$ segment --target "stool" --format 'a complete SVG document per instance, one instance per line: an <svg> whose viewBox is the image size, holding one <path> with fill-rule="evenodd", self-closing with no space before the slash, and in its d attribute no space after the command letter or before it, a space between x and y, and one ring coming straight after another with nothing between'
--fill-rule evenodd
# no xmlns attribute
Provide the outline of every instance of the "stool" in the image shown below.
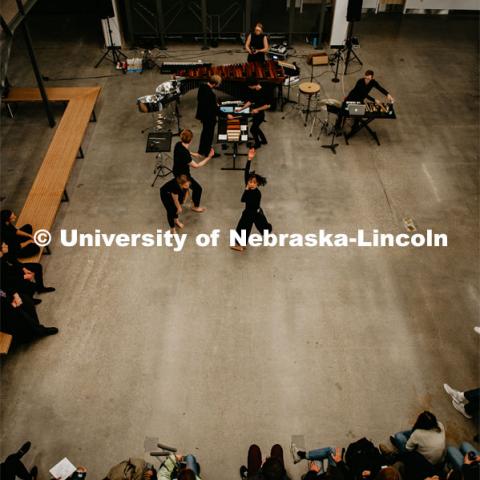
<svg viewBox="0 0 480 480"><path fill-rule="evenodd" d="M304 82L299 85L299 95L302 94L307 96L307 104L306 109L302 111L306 114L304 126L307 126L308 118L311 112L310 105L311 107L311 101L313 96L317 97L320 90L320 84L313 82Z"/></svg>

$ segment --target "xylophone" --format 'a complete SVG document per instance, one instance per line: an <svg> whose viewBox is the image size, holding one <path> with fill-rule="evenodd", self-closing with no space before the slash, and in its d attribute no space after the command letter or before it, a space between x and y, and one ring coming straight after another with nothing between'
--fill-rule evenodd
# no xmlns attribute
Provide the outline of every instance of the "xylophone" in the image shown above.
<svg viewBox="0 0 480 480"><path fill-rule="evenodd" d="M181 82L181 90L183 94L191 90L199 87L201 83L205 82L213 75L218 75L222 78L222 82L218 89L236 98L241 98L244 96L247 82L250 77L255 77L266 89L270 89L278 88L280 97L282 85L286 77L283 68L279 63L272 60L264 62L251 62L238 64L222 65L195 65L190 68L178 69L176 74ZM270 95L272 99L275 95Z"/></svg>
<svg viewBox="0 0 480 480"><path fill-rule="evenodd" d="M176 74L180 70L202 67L209 67L213 64L204 62L200 60L196 62L163 62L160 67L160 72L164 74Z"/></svg>

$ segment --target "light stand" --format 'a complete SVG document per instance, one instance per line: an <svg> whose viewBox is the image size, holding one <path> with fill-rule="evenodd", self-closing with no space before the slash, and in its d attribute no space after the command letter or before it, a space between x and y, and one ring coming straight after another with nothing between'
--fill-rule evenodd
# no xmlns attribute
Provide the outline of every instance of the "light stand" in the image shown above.
<svg viewBox="0 0 480 480"><path fill-rule="evenodd" d="M108 15L106 18L108 31L109 35L110 44L106 46L106 50L105 52L96 64L94 68L96 68L105 60L111 61L115 66L121 61L122 57L126 59L128 57L121 50L118 46L114 45L111 26ZM107 57L110 54L112 58Z"/></svg>
<svg viewBox="0 0 480 480"><path fill-rule="evenodd" d="M346 49L345 68L344 73L346 76L349 63L355 59L356 59L358 63L362 66L363 64L358 55L354 52L352 39L353 37L354 22L352 20L349 24L348 32L346 42ZM355 58L351 58L352 55Z"/></svg>

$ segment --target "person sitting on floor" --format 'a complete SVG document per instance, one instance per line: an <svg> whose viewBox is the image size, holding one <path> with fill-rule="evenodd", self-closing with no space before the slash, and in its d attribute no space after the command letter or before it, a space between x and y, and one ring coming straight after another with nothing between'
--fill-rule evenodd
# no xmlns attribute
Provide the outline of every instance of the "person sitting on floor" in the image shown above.
<svg viewBox="0 0 480 480"><path fill-rule="evenodd" d="M343 460L341 448L332 448L328 447L309 451L299 449L292 442L291 451L295 464L305 459L309 462L309 470L302 480L325 480L329 479L340 480L349 480L353 478L351 473ZM324 463L326 459L328 462L328 467L325 472Z"/></svg>
<svg viewBox="0 0 480 480"><path fill-rule="evenodd" d="M45 287L43 279L43 268L41 264L32 262L28 263L20 263L15 257L9 253L9 248L7 244L3 242L0 249L0 261L2 280L2 285L11 285L11 287L20 293L25 293L32 297L36 293L43 293L54 292L56 288L50 287ZM39 304L40 300L33 302Z"/></svg>
<svg viewBox="0 0 480 480"><path fill-rule="evenodd" d="M460 472L461 471L465 480L471 480L480 478L480 455L478 450L468 442L463 442L458 448L451 446L447 447L447 458L446 463L455 470Z"/></svg>
<svg viewBox="0 0 480 480"><path fill-rule="evenodd" d="M15 256L17 258L26 258L34 256L40 252L40 247L34 243L33 236L33 227L29 223L19 228L14 225L17 219L16 215L10 210L5 209L0 212L1 222L0 231L0 235L2 239L9 247L11 255Z"/></svg>
<svg viewBox="0 0 480 480"><path fill-rule="evenodd" d="M418 417L412 429L397 433L390 438L391 442L398 450L399 454L399 458L405 465L406 478L413 480L417 479L422 480L430 476L434 476L442 470L446 452L445 433L445 429L442 423L438 421L434 414L425 410ZM387 451L384 445L381 449L384 455L388 455L392 453Z"/></svg>
<svg viewBox="0 0 480 480"><path fill-rule="evenodd" d="M0 478L3 480L13 480L17 479L26 480L35 480L38 474L38 470L36 466L33 466L29 472L21 460L24 455L30 450L31 442L28 441L16 452L8 456L3 463L0 464Z"/></svg>
<svg viewBox="0 0 480 480"><path fill-rule="evenodd" d="M111 468L107 475L103 480L124 480L127 478L134 480L157 480L157 473L155 468L150 464L139 458L130 458L130 459L123 461Z"/></svg>
<svg viewBox="0 0 480 480"><path fill-rule="evenodd" d="M199 473L200 475L200 467L195 457L191 454L183 455L171 453L165 460L160 467L158 471L158 480L171 480L175 479L180 480L200 480Z"/></svg>
<svg viewBox="0 0 480 480"><path fill-rule="evenodd" d="M15 344L26 343L41 337L57 334L59 330L55 327L48 327L41 325L32 299L27 295L22 296L17 292L10 292L0 289L0 308L2 321L0 326L0 330L11 335Z"/></svg>
<svg viewBox="0 0 480 480"><path fill-rule="evenodd" d="M272 445L270 455L264 462L262 459L262 454L259 445L252 444L248 451L247 466L243 465L240 468L240 476L242 479L257 480L288 480L288 476L284 465L283 448L278 444Z"/></svg>

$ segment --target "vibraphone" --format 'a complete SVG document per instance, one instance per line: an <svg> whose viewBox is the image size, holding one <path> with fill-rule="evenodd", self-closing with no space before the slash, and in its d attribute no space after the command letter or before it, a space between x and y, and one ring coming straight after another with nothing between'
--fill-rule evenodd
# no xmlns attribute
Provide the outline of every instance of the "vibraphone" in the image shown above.
<svg viewBox="0 0 480 480"><path fill-rule="evenodd" d="M205 66L203 65L182 69L177 69L177 79L181 81L181 90L183 94L191 90L199 87L201 83L205 82L213 75L218 75L222 78L222 82L218 89L235 98L243 98L244 96L247 82L250 77L255 77L262 85L266 89L273 89L268 93L272 93L276 87L278 91L277 98L280 98L282 93L282 85L286 77L283 68L275 61L270 60L265 62L252 62L240 64L220 65ZM276 100L275 95L270 96Z"/></svg>
<svg viewBox="0 0 480 480"><path fill-rule="evenodd" d="M393 104L389 103L383 103L365 102L365 112L363 116L351 116L356 119L350 132L344 135L347 145L349 139L356 135L361 129L365 128L376 142L379 146L380 144L377 133L369 127L369 123L376 119L396 119L396 113ZM343 113L345 117L350 117L349 113L344 104L344 111Z"/></svg>

